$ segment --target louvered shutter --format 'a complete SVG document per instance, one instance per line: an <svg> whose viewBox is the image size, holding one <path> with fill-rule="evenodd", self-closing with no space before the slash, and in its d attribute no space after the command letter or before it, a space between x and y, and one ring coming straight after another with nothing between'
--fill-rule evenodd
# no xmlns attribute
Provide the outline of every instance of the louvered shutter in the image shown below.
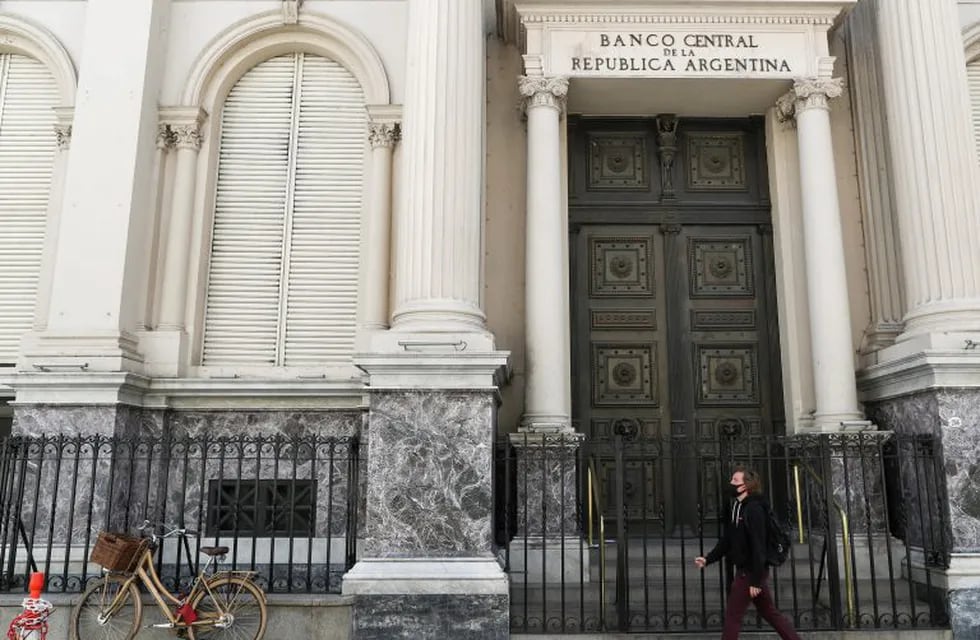
<svg viewBox="0 0 980 640"><path fill-rule="evenodd" d="M975 60L967 66L969 89L972 107L972 117L974 134L979 156L980 154L980 60Z"/></svg>
<svg viewBox="0 0 980 640"><path fill-rule="evenodd" d="M266 60L244 74L228 95L222 113L218 171L204 330L203 364L275 365L278 335L280 287L292 122L292 101L296 65L294 55Z"/></svg>
<svg viewBox="0 0 980 640"><path fill-rule="evenodd" d="M366 132L365 100L359 82L341 65L328 59L306 55L302 67L295 186L292 215L286 303L284 361L287 367L349 363L354 343L358 276L361 200Z"/></svg>
<svg viewBox="0 0 980 640"><path fill-rule="evenodd" d="M341 65L321 57L297 53L263 62L245 74L229 95L223 112L217 189L204 336L203 365L284 366L342 365L350 362L355 328L361 199L366 128L365 101L357 80Z"/></svg>
<svg viewBox="0 0 980 640"><path fill-rule="evenodd" d="M0 54L0 363L15 363L21 337L32 327L41 262L52 173L57 145L54 130L56 119L53 109L58 103L58 90L53 77L43 64L32 58L15 54Z"/></svg>

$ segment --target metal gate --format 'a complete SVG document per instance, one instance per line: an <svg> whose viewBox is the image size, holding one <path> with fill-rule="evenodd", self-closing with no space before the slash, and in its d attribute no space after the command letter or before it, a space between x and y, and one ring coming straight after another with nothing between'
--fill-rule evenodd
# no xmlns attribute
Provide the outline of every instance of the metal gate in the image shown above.
<svg viewBox="0 0 980 640"><path fill-rule="evenodd" d="M792 531L794 541L788 561L771 572L770 587L777 605L801 629L942 627L949 623L938 573L948 565L948 519L943 500L942 469L931 437L879 433L821 436L745 436L733 430L714 439L643 438L623 424L612 439L586 442L570 436L513 437L499 447L498 533L502 559L511 577L512 631L525 633L630 632L685 632L721 629L731 571L723 562L698 571L692 559L708 553L720 536L729 503L722 492L736 464L757 470L764 479L764 490L780 520ZM667 517L668 501L688 499L692 519ZM653 500L635 495L650 486L672 486ZM744 622L746 628L766 627L751 609ZM686 485L667 482L682 469Z"/></svg>

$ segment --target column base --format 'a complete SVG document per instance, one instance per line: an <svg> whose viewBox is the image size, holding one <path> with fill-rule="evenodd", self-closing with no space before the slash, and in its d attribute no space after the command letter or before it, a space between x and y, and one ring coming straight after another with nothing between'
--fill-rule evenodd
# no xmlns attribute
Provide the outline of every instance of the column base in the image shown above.
<svg viewBox="0 0 980 640"><path fill-rule="evenodd" d="M980 299L942 301L921 306L908 313L904 319L905 329L903 333L897 337L897 342L902 342L923 334L938 333L976 332L977 328L980 324Z"/></svg>
<svg viewBox="0 0 980 640"><path fill-rule="evenodd" d="M435 332L439 333L452 332L486 332L486 316L477 306L456 299L427 299L418 301L411 301L400 305L392 315L392 330L400 332Z"/></svg>
<svg viewBox="0 0 980 640"><path fill-rule="evenodd" d="M522 434L526 434L530 435L537 434L574 434L571 424L570 416L558 414L533 414L527 413L522 416L518 432Z"/></svg>
<svg viewBox="0 0 980 640"><path fill-rule="evenodd" d="M30 333L25 336L17 368L22 371L63 372L120 372L141 373L144 360L138 349L139 342L136 336L125 331L85 332L68 332L48 330L42 332Z"/></svg>
<svg viewBox="0 0 980 640"><path fill-rule="evenodd" d="M145 359L145 375L156 377L183 377L186 373L186 364L188 360L189 346L189 337L183 329L177 328L161 328L154 331L147 331L140 334L140 345L143 350Z"/></svg>
<svg viewBox="0 0 980 640"><path fill-rule="evenodd" d="M359 561L343 579L343 594L354 596L352 640L385 640L397 638L425 640L441 640L447 638L462 640L502 640L509 637L509 586L507 577L495 560L479 558L428 558L424 559L367 559Z"/></svg>

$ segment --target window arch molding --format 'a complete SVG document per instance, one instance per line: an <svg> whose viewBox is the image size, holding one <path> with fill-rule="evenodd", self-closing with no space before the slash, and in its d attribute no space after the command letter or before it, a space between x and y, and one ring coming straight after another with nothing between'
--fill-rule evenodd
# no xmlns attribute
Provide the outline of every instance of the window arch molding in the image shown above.
<svg viewBox="0 0 980 640"><path fill-rule="evenodd" d="M34 58L46 66L53 76L58 88L62 107L73 107L77 86L77 78L74 66L68 53L55 36L45 29L26 20L6 14L0 14L0 53L18 53Z"/></svg>
<svg viewBox="0 0 980 640"><path fill-rule="evenodd" d="M250 69L263 60L288 53L302 52L314 54L334 60L348 69L360 82L368 105L390 104L389 82L380 55L364 36L344 23L320 14L303 12L297 25L283 25L281 12L273 11L262 14L235 25L212 41L197 59L188 78L182 98L182 104L199 106L212 113L220 105L236 82Z"/></svg>
<svg viewBox="0 0 980 640"><path fill-rule="evenodd" d="M967 64L975 61L980 60L980 21L979 21L963 29L965 60Z"/></svg>
<svg viewBox="0 0 980 640"><path fill-rule="evenodd" d="M390 92L388 78L379 54L365 37L347 25L326 16L307 12L301 13L298 25L283 25L281 12L275 11L261 14L233 26L213 40L197 58L184 89L181 108L195 110L207 116L202 128L202 141L196 161L193 211L186 297L186 329L189 348L179 356L185 365L178 367L194 375L207 377L240 372L238 367L207 367L202 364L203 333L208 281L210 237L214 213L223 105L232 89L246 73L260 63L278 56L299 53L311 54L334 61L347 69L360 85L368 111L376 107L390 105ZM371 148L365 135L363 160L366 174L370 176ZM369 179L363 184L361 214L363 218L370 188ZM276 377L293 375L285 369L270 369L261 375ZM363 295L358 293L358 314L360 318Z"/></svg>

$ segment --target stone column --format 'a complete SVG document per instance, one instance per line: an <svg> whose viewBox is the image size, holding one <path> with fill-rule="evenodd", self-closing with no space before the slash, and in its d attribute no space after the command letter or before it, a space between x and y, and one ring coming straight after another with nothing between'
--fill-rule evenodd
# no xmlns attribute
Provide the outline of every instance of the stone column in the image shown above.
<svg viewBox="0 0 980 640"><path fill-rule="evenodd" d="M858 405L843 244L828 101L842 95L842 80L828 78L797 79L793 89L779 100L778 109L784 118L795 117L799 144L804 238L816 411L814 417L814 427L820 430L839 430L842 424L868 425Z"/></svg>
<svg viewBox="0 0 980 640"><path fill-rule="evenodd" d="M58 121L55 127L55 131L58 150L55 156L46 221L42 261L42 265L52 265L56 254L64 192L64 183L71 142L73 113L73 108L56 108ZM37 332L43 331L47 327L53 269L42 269L39 277L35 307L33 330Z"/></svg>
<svg viewBox="0 0 980 640"><path fill-rule="evenodd" d="M909 306L903 338L932 333L977 331L980 326L980 202L980 174L971 126L969 98L959 17L955 0L879 0L877 23L883 60L882 74L888 123L887 132L892 157L906 299Z"/></svg>
<svg viewBox="0 0 980 640"><path fill-rule="evenodd" d="M400 124L397 114L382 112L369 108L371 119L369 138L372 150L370 191L362 245L363 263L361 289L363 296L359 336L364 339L367 333L387 329L389 325L389 286L390 272L393 157L394 148L400 137Z"/></svg>
<svg viewBox="0 0 980 640"><path fill-rule="evenodd" d="M393 329L403 332L485 332L485 316L481 309L482 225L483 198L485 61L482 3L478 0L410 0L406 90L402 152L404 170L400 217L396 222L396 275Z"/></svg>
<svg viewBox="0 0 980 640"><path fill-rule="evenodd" d="M525 409L521 429L536 432L569 431L571 406L569 383L570 375L569 283L568 266L564 257L567 236L564 218L560 121L563 113L568 86L568 79L525 76L519 80L521 94L526 98L527 128L527 177L525 311L526 368Z"/></svg>
<svg viewBox="0 0 980 640"><path fill-rule="evenodd" d="M853 9L846 22L846 37L855 132L857 142L858 175L863 205L863 225L871 310L871 320L865 332L862 352L869 353L891 345L902 331L905 308L900 262L901 258L895 215L895 195L888 146L881 72L881 53L876 31L877 0L864 0Z"/></svg>
<svg viewBox="0 0 980 640"><path fill-rule="evenodd" d="M160 296L159 330L183 332L185 325L185 313L187 293L187 276L193 218L198 154L202 143L201 126L205 116L201 109L194 107L167 110L163 115L172 135L176 151L172 203L167 230L163 263L164 273L162 290Z"/></svg>
<svg viewBox="0 0 980 640"><path fill-rule="evenodd" d="M143 217L149 205L158 117L157 102L162 74L169 0L93 0L86 5L84 40L85 61L81 66L64 191L64 199L46 329L25 355L33 367L55 366L80 371L138 371L142 364L133 333L142 322L147 264L143 239ZM86 395L93 402L91 389Z"/></svg>
<svg viewBox="0 0 980 640"><path fill-rule="evenodd" d="M360 561L344 576L343 593L354 596L352 638L402 638L506 639L509 625L508 580L496 560L493 545L493 468L498 390L507 354L495 352L480 306L481 297L485 66L482 0L409 0L406 93L400 179L403 188L395 223L395 304L391 330L372 335L371 351L354 360L368 374L370 390L365 532Z"/></svg>

